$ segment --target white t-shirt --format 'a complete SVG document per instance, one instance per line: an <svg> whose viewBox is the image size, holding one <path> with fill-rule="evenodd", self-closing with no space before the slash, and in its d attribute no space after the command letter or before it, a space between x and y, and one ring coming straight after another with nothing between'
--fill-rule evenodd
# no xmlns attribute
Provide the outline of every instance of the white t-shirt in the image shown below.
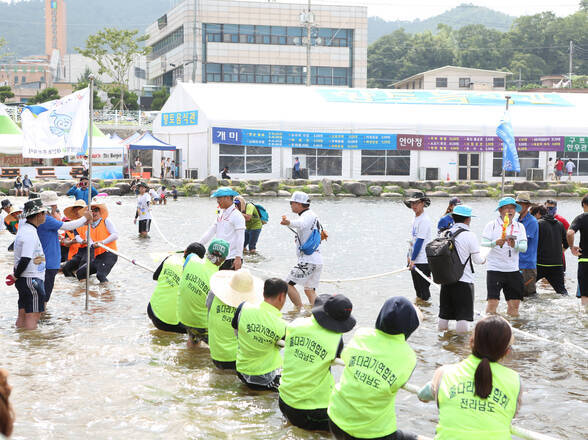
<svg viewBox="0 0 588 440"><path fill-rule="evenodd" d="M554 174L554 167L555 165L553 161L548 161L547 164L547 174L549 175Z"/></svg>
<svg viewBox="0 0 588 440"><path fill-rule="evenodd" d="M298 216L294 220L290 220L290 228L294 229L298 235L295 237L296 245L296 250L299 263L308 263L322 265L323 263L322 255L320 251L320 245L314 253L310 255L305 254L299 250L299 247L307 241L316 225L318 218L312 210L308 209Z"/></svg>
<svg viewBox="0 0 588 440"><path fill-rule="evenodd" d="M452 234L456 233L459 229L466 229L455 238L455 246L462 263L463 265L471 254L471 261L476 264L482 264L485 262L480 253L480 246L476 235L470 231L469 226L462 223L458 223L453 225L450 230ZM467 283L473 283L474 280L470 262L468 261L464 268L463 274L459 281Z"/></svg>
<svg viewBox="0 0 588 440"><path fill-rule="evenodd" d="M5 224L4 221L5 218L8 214L3 209L1 210L0 211L0 231L6 230L7 229Z"/></svg>
<svg viewBox="0 0 588 440"><path fill-rule="evenodd" d="M16 268L21 258L26 257L31 258L31 260L20 276L30 278L36 278L44 280L45 274L45 258L42 246L37 233L37 228L31 224L26 222L20 222L14 245L14 268ZM42 257L42 261L38 264L34 264L34 259L39 257Z"/></svg>
<svg viewBox="0 0 588 440"><path fill-rule="evenodd" d="M152 187L149 191L149 195L155 200L160 198L160 196Z"/></svg>
<svg viewBox="0 0 588 440"><path fill-rule="evenodd" d="M573 171L575 167L575 164L573 162L569 161L568 161L565 166L568 173L574 172Z"/></svg>
<svg viewBox="0 0 588 440"><path fill-rule="evenodd" d="M502 248L499 245L492 248L487 257L487 270L503 272L514 272L519 270L519 252L505 243ZM493 241L501 238L502 232L503 221L500 217L495 220L488 223L484 229L482 237L488 240ZM508 225L506 232L506 236L516 236L516 242L527 240L526 232L523 224L515 221Z"/></svg>
<svg viewBox="0 0 588 440"><path fill-rule="evenodd" d="M420 238L423 239L423 243L419 253L414 261L417 264L427 264L427 260L425 248L427 244L431 241L432 224L430 219L424 212L422 214L416 217L413 222L410 239L409 258L412 256L412 250L416 240Z"/></svg>
<svg viewBox="0 0 588 440"><path fill-rule="evenodd" d="M151 219L151 213L149 209L150 201L151 203L151 198L149 194L146 193L142 195L138 195L137 200L137 209L139 213L138 220L144 220Z"/></svg>
<svg viewBox="0 0 588 440"><path fill-rule="evenodd" d="M219 213L215 222L199 240L201 244L205 245L214 237L227 241L230 245L227 259L232 259L236 257L242 257L245 231L245 220L243 216L235 207L235 205L231 205L228 209L223 210Z"/></svg>

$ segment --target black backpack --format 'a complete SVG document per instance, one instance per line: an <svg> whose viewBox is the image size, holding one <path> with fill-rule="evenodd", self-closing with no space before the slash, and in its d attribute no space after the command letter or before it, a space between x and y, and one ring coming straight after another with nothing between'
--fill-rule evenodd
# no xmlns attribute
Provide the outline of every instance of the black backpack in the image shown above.
<svg viewBox="0 0 588 440"><path fill-rule="evenodd" d="M426 252L428 263L434 282L443 285L453 284L459 281L463 274L465 267L469 262L473 273L474 272L470 254L466 261L462 265L459 255L455 246L455 238L466 229L460 228L453 234L448 230L441 236L428 243L426 247Z"/></svg>

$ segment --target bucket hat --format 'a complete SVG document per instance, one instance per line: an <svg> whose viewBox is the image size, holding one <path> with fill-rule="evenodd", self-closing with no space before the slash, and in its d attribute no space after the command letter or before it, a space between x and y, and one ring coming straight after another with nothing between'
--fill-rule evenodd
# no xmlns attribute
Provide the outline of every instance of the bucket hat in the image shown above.
<svg viewBox="0 0 588 440"><path fill-rule="evenodd" d="M144 182L140 181L142 182L137 183L136 185L137 187L141 187L141 186L146 188L147 189L148 189L148 185Z"/></svg>
<svg viewBox="0 0 588 440"><path fill-rule="evenodd" d="M211 198L220 197L233 196L231 197L239 196L239 193L231 188L227 187L222 187L215 190L211 196L210 195Z"/></svg>
<svg viewBox="0 0 588 440"><path fill-rule="evenodd" d="M261 303L263 299L263 281L259 278L254 276L246 269L240 269L236 271L218 271L210 278L210 286L211 290L218 299L229 306L238 307L241 303L246 302L257 304Z"/></svg>
<svg viewBox="0 0 588 440"><path fill-rule="evenodd" d="M54 191L48 190L40 193L40 198L44 206L53 206L58 204L58 197L56 192Z"/></svg>
<svg viewBox="0 0 588 440"><path fill-rule="evenodd" d="M464 217L476 217L476 216L472 214L472 208L466 205L457 205L453 210L451 214L452 214Z"/></svg>
<svg viewBox="0 0 588 440"><path fill-rule="evenodd" d="M290 200L290 202L294 202L304 204L310 204L310 200L309 195L301 191L296 191L292 193Z"/></svg>
<svg viewBox="0 0 588 440"><path fill-rule="evenodd" d="M19 219L19 217L22 213L22 208L18 210L12 209L11 208L11 212L4 218L4 221L5 225L9 225L9 224L14 222L18 223Z"/></svg>
<svg viewBox="0 0 588 440"><path fill-rule="evenodd" d="M534 203L531 200L531 193L527 191L523 191L519 193L518 194L515 201L518 203L525 203L530 204Z"/></svg>
<svg viewBox="0 0 588 440"><path fill-rule="evenodd" d="M312 309L312 313L317 322L325 329L340 333L344 333L349 331L355 326L356 322L355 318L351 315L352 309L352 302L344 295L319 295L318 300Z"/></svg>
<svg viewBox="0 0 588 440"><path fill-rule="evenodd" d="M208 251L209 254L219 256L225 259L228 255L230 246L229 243L224 240L220 239L215 239L209 244Z"/></svg>
<svg viewBox="0 0 588 440"><path fill-rule="evenodd" d="M498 207L495 209L497 210L504 206L509 205L514 205L516 210L516 212L520 212L522 208L515 200L513 197L503 197L503 198L499 200Z"/></svg>
<svg viewBox="0 0 588 440"><path fill-rule="evenodd" d="M65 208L64 211L64 215L71 220L75 220L80 218L81 216L79 213L81 209L86 208L86 205L87 206L85 201L81 199L74 201L74 203L70 206Z"/></svg>
<svg viewBox="0 0 588 440"><path fill-rule="evenodd" d="M424 201L424 206L426 207L430 206L431 201L430 200L425 194L424 192L418 191L420 192L416 192L409 198L404 200L404 204L409 208L411 208L411 204L412 202L416 202L421 200Z"/></svg>
<svg viewBox="0 0 588 440"><path fill-rule="evenodd" d="M32 216L39 213L46 212L47 208L43 204L42 200L40 198L36 198L25 202L23 212L24 217Z"/></svg>

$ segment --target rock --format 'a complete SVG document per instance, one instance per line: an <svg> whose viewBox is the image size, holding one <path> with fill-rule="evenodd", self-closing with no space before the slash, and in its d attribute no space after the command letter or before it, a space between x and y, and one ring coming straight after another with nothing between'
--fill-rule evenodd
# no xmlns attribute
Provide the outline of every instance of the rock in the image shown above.
<svg viewBox="0 0 588 440"><path fill-rule="evenodd" d="M384 191L390 193L402 193L402 188L398 185L387 185L385 186L384 187Z"/></svg>
<svg viewBox="0 0 588 440"><path fill-rule="evenodd" d="M57 191L61 183L59 182L49 181L51 182L45 182L40 185L42 190L48 190Z"/></svg>
<svg viewBox="0 0 588 440"><path fill-rule="evenodd" d="M541 189L536 192L536 193L538 197L554 197L558 194L557 193L555 190L549 189Z"/></svg>
<svg viewBox="0 0 588 440"><path fill-rule="evenodd" d="M363 196L368 194L367 187L368 186L364 183L360 182L344 182L343 185L344 188L347 192L352 194L356 196Z"/></svg>
<svg viewBox="0 0 588 440"><path fill-rule="evenodd" d="M224 186L222 187L229 186L231 185L231 181L230 181L226 179L221 179L219 182L219 186Z"/></svg>
<svg viewBox="0 0 588 440"><path fill-rule="evenodd" d="M489 185L485 183L475 182L476 183L472 183L472 188L475 189L486 189L488 186Z"/></svg>
<svg viewBox="0 0 588 440"><path fill-rule="evenodd" d="M13 188L9 189L8 190L8 195L11 196L16 196L16 190Z"/></svg>
<svg viewBox="0 0 588 440"><path fill-rule="evenodd" d="M262 191L273 191L277 193L277 190L278 192L281 181L276 179L277 180L269 180L262 182L260 186Z"/></svg>
<svg viewBox="0 0 588 440"><path fill-rule="evenodd" d="M342 189L343 189L341 184L335 183L333 181L332 185L333 193L336 194L342 191Z"/></svg>
<svg viewBox="0 0 588 440"><path fill-rule="evenodd" d="M182 190L177 190L178 197L184 197L186 196L186 192ZM172 199L173 201L173 198Z"/></svg>
<svg viewBox="0 0 588 440"><path fill-rule="evenodd" d="M178 187L182 186L184 183L185 182L181 179L166 179L163 181L166 187L170 188L175 185L177 187ZM119 186L118 184L114 186Z"/></svg>
<svg viewBox="0 0 588 440"><path fill-rule="evenodd" d="M434 190L437 185L439 185L440 182L432 181L421 181L423 182L418 182L418 185L415 187L423 189L425 192L428 191Z"/></svg>
<svg viewBox="0 0 588 440"><path fill-rule="evenodd" d="M264 192L258 193L257 196L271 197L275 197L279 194L275 191L266 191Z"/></svg>
<svg viewBox="0 0 588 440"><path fill-rule="evenodd" d="M324 178L321 182L322 183L323 191L324 195L328 196L332 196L334 194L333 189L333 183L328 179Z"/></svg>
<svg viewBox="0 0 588 440"><path fill-rule="evenodd" d="M513 183L513 189L516 191L535 191L539 189L539 185L537 183L530 181L518 181Z"/></svg>
<svg viewBox="0 0 588 440"><path fill-rule="evenodd" d="M316 184L311 184L306 187L306 192L311 193L320 193L321 191L320 186Z"/></svg>
<svg viewBox="0 0 588 440"><path fill-rule="evenodd" d="M477 197L488 197L488 190L484 189L475 189L473 190L472 191L472 196Z"/></svg>
<svg viewBox="0 0 588 440"><path fill-rule="evenodd" d="M189 183L184 186L185 190L188 195L195 194L199 193L201 189L202 185L198 183Z"/></svg>
<svg viewBox="0 0 588 440"><path fill-rule="evenodd" d="M277 193L278 197L289 197L291 196L290 192L289 192L285 190L279 190Z"/></svg>
<svg viewBox="0 0 588 440"><path fill-rule="evenodd" d="M413 196L417 193L423 192L419 189L411 188L404 190L404 196L407 198L409 198Z"/></svg>
<svg viewBox="0 0 588 440"><path fill-rule="evenodd" d="M436 186L434 189L434 191L444 191L449 193L453 193L456 192L457 186Z"/></svg>
<svg viewBox="0 0 588 440"><path fill-rule="evenodd" d="M369 192L374 196L379 196L381 195L383 191L382 187L377 185L374 185L369 187Z"/></svg>
<svg viewBox="0 0 588 440"><path fill-rule="evenodd" d="M410 187L410 185L408 181L396 181L398 182L393 182L397 185L404 189L406 189Z"/></svg>
<svg viewBox="0 0 588 440"><path fill-rule="evenodd" d="M317 198L321 198L324 197L322 193L309 193L309 198L312 200Z"/></svg>
<svg viewBox="0 0 588 440"><path fill-rule="evenodd" d="M218 180L215 176L211 175L210 175L203 179L202 184L207 186L212 190L214 190L218 188Z"/></svg>
<svg viewBox="0 0 588 440"><path fill-rule="evenodd" d="M101 192L108 194L110 196L115 195L120 196L121 194L121 189L118 187L107 187L101 189Z"/></svg>
<svg viewBox="0 0 588 440"><path fill-rule="evenodd" d="M56 192L59 194L64 195L70 190L73 185L72 183L68 182L63 182L57 187Z"/></svg>
<svg viewBox="0 0 588 440"><path fill-rule="evenodd" d="M379 196L389 198L400 198L404 196L400 193L392 192L384 192Z"/></svg>
<svg viewBox="0 0 588 440"><path fill-rule="evenodd" d="M427 196L432 197L449 197L449 195L447 192L443 191L434 191L432 192L427 194Z"/></svg>
<svg viewBox="0 0 588 440"><path fill-rule="evenodd" d="M343 193L341 194L337 194L337 197L348 198L350 198L357 197L357 196L353 194L349 194Z"/></svg>
<svg viewBox="0 0 588 440"><path fill-rule="evenodd" d="M555 184L550 186L550 189L554 190L558 193L566 192L570 193L574 192L575 188L576 187L572 184Z"/></svg>
<svg viewBox="0 0 588 440"><path fill-rule="evenodd" d="M245 191L248 193L256 193L260 191L260 190L259 186L248 185L247 187L246 185Z"/></svg>
<svg viewBox="0 0 588 440"><path fill-rule="evenodd" d="M14 188L14 180L12 179L0 179L0 190L7 191Z"/></svg>
<svg viewBox="0 0 588 440"><path fill-rule="evenodd" d="M504 192L506 197L506 193L513 193L514 191L513 185L511 184L505 184L504 187ZM500 187L499 188L500 190Z"/></svg>
<svg viewBox="0 0 588 440"><path fill-rule="evenodd" d="M577 193L561 192L556 195L559 197L577 197L580 195Z"/></svg>
<svg viewBox="0 0 588 440"><path fill-rule="evenodd" d="M472 189L470 185L468 184L456 184L453 191L448 191L453 194L462 193L469 193L471 190Z"/></svg>
<svg viewBox="0 0 588 440"><path fill-rule="evenodd" d="M124 183L117 183L115 186L119 188L120 188L121 192L122 195L126 194L130 192L130 184L128 183ZM170 187L171 189L171 186Z"/></svg>

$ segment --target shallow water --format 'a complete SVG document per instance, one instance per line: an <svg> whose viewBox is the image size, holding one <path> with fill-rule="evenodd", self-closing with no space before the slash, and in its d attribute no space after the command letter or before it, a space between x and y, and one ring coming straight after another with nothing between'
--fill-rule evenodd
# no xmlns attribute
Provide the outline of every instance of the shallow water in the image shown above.
<svg viewBox="0 0 588 440"><path fill-rule="evenodd" d="M248 392L232 374L215 370L205 349L187 350L184 337L155 330L145 313L154 284L149 273L120 259L105 285L91 285L89 311L84 310L84 284L58 275L47 315L36 332L16 331L16 289L2 285L0 308L0 365L11 372L12 400L17 416L14 439L111 438L318 439L327 437L288 426L281 416L275 394ZM312 205L330 234L323 248L324 263L323 279L347 279L390 271L404 266L412 212L394 200L343 199L318 201ZM521 373L524 390L523 406L514 424L565 439L588 438L585 415L588 411L587 357L570 347L538 341L518 335L512 352L505 364ZM588 315L580 310L578 298L562 298L540 283L540 296L521 305L521 317L510 321L519 329L555 341L568 341L588 349ZM432 290L433 304L423 307L425 321L409 341L419 358L411 383L424 385L438 365L455 362L468 355L468 338L435 331L439 296ZM385 278L321 285L320 293L344 293L352 299L358 326L372 327L383 300L395 294L415 298L409 274L405 272ZM198 238L214 219L215 204L212 200L190 198L154 207L154 218L167 239L181 248ZM246 258L246 265L269 273L285 275L295 261L292 232L278 224L280 216L290 210L286 199L262 200L270 215L270 223L264 227L258 246L259 255ZM171 249L153 226L150 239L138 239L133 223L135 199L111 197L107 204L120 235L119 251L155 268L162 253ZM398 427L432 437L438 416L436 406L419 402L414 395L400 390L397 400ZM471 227L478 235L494 214L495 200L468 200L478 216ZM485 269L476 267L476 311L485 310ZM580 211L578 200L560 202L559 213L571 221ZM575 292L576 258L568 254L567 290ZM0 280L11 271L12 253L0 253ZM446 201L435 201L426 211L435 223L444 211ZM7 233L0 234L0 248L5 250L13 237ZM284 317L289 321L297 316L287 304ZM334 368L337 377L341 368ZM500 311L506 311L502 301Z"/></svg>

